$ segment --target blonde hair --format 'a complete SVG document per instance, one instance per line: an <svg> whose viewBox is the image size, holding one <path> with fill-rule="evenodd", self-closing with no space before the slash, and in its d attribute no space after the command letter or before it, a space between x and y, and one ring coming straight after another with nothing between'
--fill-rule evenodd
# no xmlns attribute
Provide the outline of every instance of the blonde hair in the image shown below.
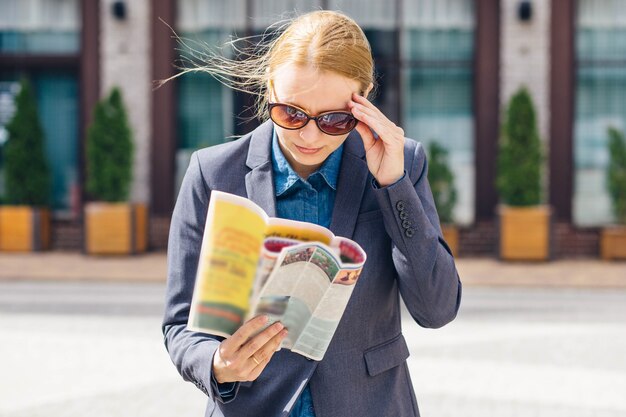
<svg viewBox="0 0 626 417"><path fill-rule="evenodd" d="M304 14L273 25L260 37L252 37L232 39L219 50L224 51L224 46L231 46L235 53L235 59L227 57L222 53L212 50L199 51L189 47L189 43L178 38L184 47L192 52L192 56L184 59L191 67L178 67L182 71L166 80L161 81L159 85L190 72L201 72L208 73L220 82L236 90L256 95L255 114L261 120L267 120L268 88L277 69L285 64L308 66L320 71L329 71L357 81L360 87L360 93L365 94L371 84L375 85L374 66L370 45L362 30L354 20L340 12L320 10Z"/></svg>

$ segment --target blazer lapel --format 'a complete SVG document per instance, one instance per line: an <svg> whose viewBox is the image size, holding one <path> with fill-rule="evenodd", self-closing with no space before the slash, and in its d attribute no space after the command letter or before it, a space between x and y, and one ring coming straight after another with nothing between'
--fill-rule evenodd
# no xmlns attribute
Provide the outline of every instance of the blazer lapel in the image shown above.
<svg viewBox="0 0 626 417"><path fill-rule="evenodd" d="M353 130L344 143L344 147L338 180L337 191L335 200L330 228L335 235L344 237L351 238L353 234L364 191L367 184L367 180L369 171L365 159L364 161L365 153L362 140L356 130Z"/></svg>
<svg viewBox="0 0 626 417"><path fill-rule="evenodd" d="M273 123L268 120L253 131L250 142L246 164L252 170L246 174L245 179L246 192L249 199L257 204L271 217L276 216L276 205L274 188L273 183L273 174L271 156L271 145L273 129Z"/></svg>

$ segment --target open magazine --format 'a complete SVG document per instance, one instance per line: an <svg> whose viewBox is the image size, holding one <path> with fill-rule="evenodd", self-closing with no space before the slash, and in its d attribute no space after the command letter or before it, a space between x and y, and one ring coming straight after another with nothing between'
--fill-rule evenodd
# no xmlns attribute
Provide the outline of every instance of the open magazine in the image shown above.
<svg viewBox="0 0 626 417"><path fill-rule="evenodd" d="M290 331L281 346L312 359L321 360L328 347L345 309L366 259L366 254L358 244L349 239L335 236L330 230L316 224L270 217L257 205L248 199L219 191L212 191L198 266L196 281L187 329L227 337L231 335L249 318L262 314L270 318L268 326L279 320Z"/></svg>

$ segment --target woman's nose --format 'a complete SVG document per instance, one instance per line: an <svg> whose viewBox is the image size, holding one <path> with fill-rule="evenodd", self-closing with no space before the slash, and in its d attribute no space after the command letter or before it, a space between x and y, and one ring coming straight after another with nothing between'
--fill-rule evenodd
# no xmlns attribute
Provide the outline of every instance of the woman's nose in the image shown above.
<svg viewBox="0 0 626 417"><path fill-rule="evenodd" d="M317 126L314 120L310 120L307 125L300 129L300 135L301 139L307 143L311 144L315 143L319 141L319 137L322 133Z"/></svg>

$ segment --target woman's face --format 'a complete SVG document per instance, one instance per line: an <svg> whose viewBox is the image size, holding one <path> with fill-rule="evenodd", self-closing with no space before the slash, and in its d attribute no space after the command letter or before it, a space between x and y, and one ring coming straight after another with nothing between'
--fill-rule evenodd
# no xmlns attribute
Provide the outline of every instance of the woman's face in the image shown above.
<svg viewBox="0 0 626 417"><path fill-rule="evenodd" d="M270 89L270 102L277 102L294 105L308 112L313 117L320 113L335 110L350 111L348 105L351 100L352 93L359 93L359 83L355 80L330 72L322 72L312 68L293 65L283 65L276 70ZM292 167L301 177L306 178L320 167L327 157L341 145L348 135L334 136L326 134L319 130L314 120L310 120L303 128L296 130L288 130L274 124L282 152Z"/></svg>

